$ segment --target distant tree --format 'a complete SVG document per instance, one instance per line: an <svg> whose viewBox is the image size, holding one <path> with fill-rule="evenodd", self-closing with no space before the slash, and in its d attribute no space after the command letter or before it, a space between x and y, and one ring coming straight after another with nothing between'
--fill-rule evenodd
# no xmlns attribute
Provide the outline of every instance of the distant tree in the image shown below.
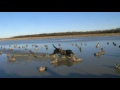
<svg viewBox="0 0 120 90"><path fill-rule="evenodd" d="M53 36L58 36L71 35L76 35L89 34L96 34L109 33L120 33L120 28L117 28L115 29L102 30L88 31L85 32L81 31L73 31L63 32L59 32L55 33L57 32L51 33L45 33L39 34L29 35L15 36L11 38L23 38L27 37L25 38L32 37L40 37Z"/></svg>

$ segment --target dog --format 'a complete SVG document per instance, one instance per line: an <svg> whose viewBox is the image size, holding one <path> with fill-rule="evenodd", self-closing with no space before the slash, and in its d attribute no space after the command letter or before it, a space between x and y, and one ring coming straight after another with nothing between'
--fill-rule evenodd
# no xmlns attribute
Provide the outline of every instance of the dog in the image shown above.
<svg viewBox="0 0 120 90"><path fill-rule="evenodd" d="M70 56L71 54L75 54L70 50L63 50L60 48L55 47L53 44L52 44L55 49L53 53L54 54L58 54Z"/></svg>

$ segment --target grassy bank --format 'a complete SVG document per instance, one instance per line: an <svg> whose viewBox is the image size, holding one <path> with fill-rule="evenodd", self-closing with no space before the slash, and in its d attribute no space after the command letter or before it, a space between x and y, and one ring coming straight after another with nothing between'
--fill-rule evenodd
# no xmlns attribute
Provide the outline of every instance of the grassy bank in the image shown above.
<svg viewBox="0 0 120 90"><path fill-rule="evenodd" d="M41 36L37 37L31 37L17 38L4 38L0 39L1 40L28 40L35 39L39 39L52 38L65 38L78 37L89 37L102 36L116 36L120 35L120 33L103 33L101 34L87 34L75 35L71 35L57 36L46 36L42 37L44 36L40 37Z"/></svg>

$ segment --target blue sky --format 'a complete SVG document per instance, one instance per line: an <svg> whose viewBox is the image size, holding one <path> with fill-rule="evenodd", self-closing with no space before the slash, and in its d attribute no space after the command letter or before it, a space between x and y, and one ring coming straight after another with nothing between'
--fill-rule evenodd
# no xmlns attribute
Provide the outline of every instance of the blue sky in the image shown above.
<svg viewBox="0 0 120 90"><path fill-rule="evenodd" d="M0 12L0 38L4 38L21 35L39 34L44 33L65 32L70 31L88 31L109 29L118 28L120 27L120 12Z"/></svg>

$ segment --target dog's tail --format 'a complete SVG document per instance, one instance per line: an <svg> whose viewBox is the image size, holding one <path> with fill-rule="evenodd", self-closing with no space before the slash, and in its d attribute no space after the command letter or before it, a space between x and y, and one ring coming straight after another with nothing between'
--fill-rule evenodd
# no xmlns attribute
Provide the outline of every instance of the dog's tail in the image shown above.
<svg viewBox="0 0 120 90"><path fill-rule="evenodd" d="M52 44L55 49L56 47Z"/></svg>

